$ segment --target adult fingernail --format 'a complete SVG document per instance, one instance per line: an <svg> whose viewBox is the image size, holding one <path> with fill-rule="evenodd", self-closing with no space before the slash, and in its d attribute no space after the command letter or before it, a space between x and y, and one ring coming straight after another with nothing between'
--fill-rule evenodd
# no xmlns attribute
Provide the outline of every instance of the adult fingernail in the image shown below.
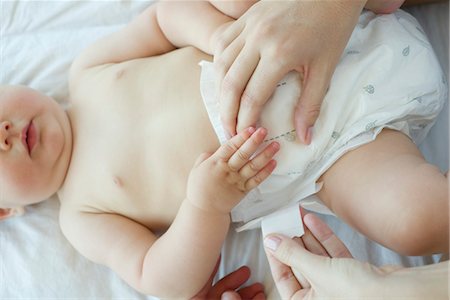
<svg viewBox="0 0 450 300"><path fill-rule="evenodd" d="M225 291L224 295L223 293L220 299L223 300L232 300L237 299L233 296L235 296L234 293L230 292L227 291L226 293Z"/></svg>
<svg viewBox="0 0 450 300"><path fill-rule="evenodd" d="M269 236L264 239L264 246L269 249L273 251L277 251L276 250L281 242L281 240L279 237L275 236Z"/></svg>

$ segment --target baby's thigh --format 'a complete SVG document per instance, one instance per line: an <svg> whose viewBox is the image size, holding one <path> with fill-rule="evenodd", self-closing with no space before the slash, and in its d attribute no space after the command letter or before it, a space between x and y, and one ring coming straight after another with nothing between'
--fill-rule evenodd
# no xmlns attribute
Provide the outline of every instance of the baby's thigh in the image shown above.
<svg viewBox="0 0 450 300"><path fill-rule="evenodd" d="M348 223L370 238L404 254L416 255L431 251L440 251L442 245L448 241L448 181L438 168L427 163L414 143L405 135L401 132L385 129L378 136L374 141L349 152L339 159L321 178L324 184L319 196L334 212ZM420 247L426 243L430 244L431 249ZM432 236L440 241L429 241Z"/></svg>

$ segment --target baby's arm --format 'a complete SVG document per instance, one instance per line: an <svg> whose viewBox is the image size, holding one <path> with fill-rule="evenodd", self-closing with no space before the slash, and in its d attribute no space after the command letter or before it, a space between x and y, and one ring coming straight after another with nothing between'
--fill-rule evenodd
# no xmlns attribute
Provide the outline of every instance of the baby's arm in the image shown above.
<svg viewBox="0 0 450 300"><path fill-rule="evenodd" d="M163 1L158 4L158 21L162 31L170 42L178 48L189 46L193 46L208 54L212 54L211 43L211 38L215 31L224 24L236 20L225 14L214 5L206 1ZM218 7L221 9L225 6L225 13L228 7L226 4ZM224 2L230 3L230 7L232 2Z"/></svg>
<svg viewBox="0 0 450 300"><path fill-rule="evenodd" d="M160 2L152 5L122 29L97 41L81 53L74 62L71 68L71 80L79 76L80 72L89 68L114 63L120 63L134 59L159 55L184 46L194 46L207 53L212 53L210 46L210 38L218 27L234 19L221 12L208 2L202 1L177 1L175 2Z"/></svg>
<svg viewBox="0 0 450 300"><path fill-rule="evenodd" d="M250 190L268 177L275 167L275 162L272 158L279 148L278 144L273 143L266 147L257 156L252 156L264 140L267 132L263 129L249 129L236 136L218 149L213 155L203 154L197 161L189 177L186 198L183 202L174 221L166 233L158 238L147 228L127 218L114 214L76 213L70 212L63 207L61 211L61 226L65 234L72 243L83 255L96 262L110 267L132 286L141 292L165 298L187 299L197 294L208 280L215 266L230 223L230 211L245 195Z"/></svg>

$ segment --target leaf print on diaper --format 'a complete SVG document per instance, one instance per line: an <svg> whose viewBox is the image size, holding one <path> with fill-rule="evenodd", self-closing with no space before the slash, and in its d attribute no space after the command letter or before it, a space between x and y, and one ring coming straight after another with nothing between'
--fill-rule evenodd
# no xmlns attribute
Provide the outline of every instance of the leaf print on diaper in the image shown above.
<svg viewBox="0 0 450 300"><path fill-rule="evenodd" d="M333 131L332 135L330 136L335 140L336 140L340 137L340 133L336 131Z"/></svg>
<svg viewBox="0 0 450 300"><path fill-rule="evenodd" d="M421 104L422 104L423 100L422 97L418 96L420 97L416 97L409 101L407 102L410 103L416 101Z"/></svg>
<svg viewBox="0 0 450 300"><path fill-rule="evenodd" d="M285 140L290 142L295 141L296 137L295 133L291 131L291 132L286 133L284 136L284 138Z"/></svg>
<svg viewBox="0 0 450 300"><path fill-rule="evenodd" d="M424 31L419 27L417 26L416 25L416 29L421 33L424 35L425 35Z"/></svg>
<svg viewBox="0 0 450 300"><path fill-rule="evenodd" d="M408 56L410 52L410 46L409 45L405 48L404 48L402 52L403 56Z"/></svg>
<svg viewBox="0 0 450 300"><path fill-rule="evenodd" d="M365 129L367 131L369 131L376 127L376 120L371 122L370 122L366 124Z"/></svg>
<svg viewBox="0 0 450 300"><path fill-rule="evenodd" d="M369 84L370 85L365 86L363 89L369 94L374 94L375 90L374 86Z"/></svg>

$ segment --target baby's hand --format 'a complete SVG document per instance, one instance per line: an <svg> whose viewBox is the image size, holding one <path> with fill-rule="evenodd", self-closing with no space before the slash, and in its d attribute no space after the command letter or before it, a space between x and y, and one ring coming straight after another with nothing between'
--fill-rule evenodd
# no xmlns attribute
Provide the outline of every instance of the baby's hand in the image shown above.
<svg viewBox="0 0 450 300"><path fill-rule="evenodd" d="M207 211L228 214L250 190L254 188L267 178L271 174L275 167L276 163L273 157L280 147L277 142L272 142L253 158L253 156L258 148L263 142L267 134L267 130L263 128L255 130L252 126L233 137L220 147L214 154L204 153L198 158L191 172L188 180L187 195L187 200L196 206Z"/></svg>

